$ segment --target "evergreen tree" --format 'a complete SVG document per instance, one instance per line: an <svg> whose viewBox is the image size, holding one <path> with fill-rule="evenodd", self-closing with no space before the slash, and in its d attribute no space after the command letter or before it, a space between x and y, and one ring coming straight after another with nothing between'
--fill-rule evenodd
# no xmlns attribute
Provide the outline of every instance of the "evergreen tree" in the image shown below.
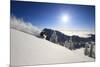
<svg viewBox="0 0 100 67"><path fill-rule="evenodd" d="M50 38L50 41L54 43L58 43L56 32L54 31Z"/></svg>

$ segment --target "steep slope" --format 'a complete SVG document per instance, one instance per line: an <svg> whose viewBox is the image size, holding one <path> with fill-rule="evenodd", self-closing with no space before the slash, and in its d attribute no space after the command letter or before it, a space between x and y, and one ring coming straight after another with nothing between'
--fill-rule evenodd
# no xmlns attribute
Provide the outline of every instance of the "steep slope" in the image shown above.
<svg viewBox="0 0 100 67"><path fill-rule="evenodd" d="M75 54L74 52L69 50L69 49L66 48L50 42L44 39L41 39L31 35L25 33L14 29L11 29L11 65L17 66L18 65L30 65L45 64L59 63L63 63L78 62L93 61L95 60L86 56L80 56L79 54Z"/></svg>

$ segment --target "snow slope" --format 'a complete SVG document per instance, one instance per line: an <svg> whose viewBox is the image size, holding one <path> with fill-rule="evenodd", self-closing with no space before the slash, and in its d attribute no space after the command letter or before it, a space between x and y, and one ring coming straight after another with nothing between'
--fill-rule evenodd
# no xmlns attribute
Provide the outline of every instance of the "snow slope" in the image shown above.
<svg viewBox="0 0 100 67"><path fill-rule="evenodd" d="M72 51L66 48L50 42L44 39L41 39L36 37L20 31L16 30L11 28L11 64L12 66L23 65L31 65L44 64L48 64L61 63L65 63L78 62L93 61L95 60L92 58L90 58L86 56L78 54L75 54L79 52L76 52Z"/></svg>

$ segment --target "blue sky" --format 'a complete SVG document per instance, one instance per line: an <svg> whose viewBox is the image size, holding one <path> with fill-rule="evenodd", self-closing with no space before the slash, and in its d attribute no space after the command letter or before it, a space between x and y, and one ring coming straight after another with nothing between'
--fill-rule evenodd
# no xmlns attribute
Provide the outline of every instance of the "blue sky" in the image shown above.
<svg viewBox="0 0 100 67"><path fill-rule="evenodd" d="M71 29L75 29L79 30L77 29L82 30L80 29L85 30L83 29L90 30L94 30L95 28L95 6L83 5L66 4L61 4L47 3L31 2L27 2L17 1L11 1L11 15L13 15L17 17L18 18L23 18L24 21L29 22L33 25L38 27L41 28L55 28L57 29L58 28ZM65 22L67 23L63 23L62 18L61 20L62 16L66 16L68 17L68 21Z"/></svg>

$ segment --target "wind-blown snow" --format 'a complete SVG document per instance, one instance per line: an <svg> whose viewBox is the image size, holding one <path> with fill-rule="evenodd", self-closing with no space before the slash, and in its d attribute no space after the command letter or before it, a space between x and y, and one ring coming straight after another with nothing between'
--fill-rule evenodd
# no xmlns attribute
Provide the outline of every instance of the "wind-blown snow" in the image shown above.
<svg viewBox="0 0 100 67"><path fill-rule="evenodd" d="M37 36L39 36L39 33L40 35L41 30L34 26L29 22L26 22L22 19L16 18L15 16L11 16L11 18L10 27L24 32L30 34Z"/></svg>
<svg viewBox="0 0 100 67"><path fill-rule="evenodd" d="M45 64L64 63L78 62L93 61L94 61L94 59L83 55L80 55L80 52L75 52L70 50L66 48L53 43L48 41L44 39L41 39L36 37L20 31L13 29L11 29L11 64L12 66L25 65L30 65Z"/></svg>

